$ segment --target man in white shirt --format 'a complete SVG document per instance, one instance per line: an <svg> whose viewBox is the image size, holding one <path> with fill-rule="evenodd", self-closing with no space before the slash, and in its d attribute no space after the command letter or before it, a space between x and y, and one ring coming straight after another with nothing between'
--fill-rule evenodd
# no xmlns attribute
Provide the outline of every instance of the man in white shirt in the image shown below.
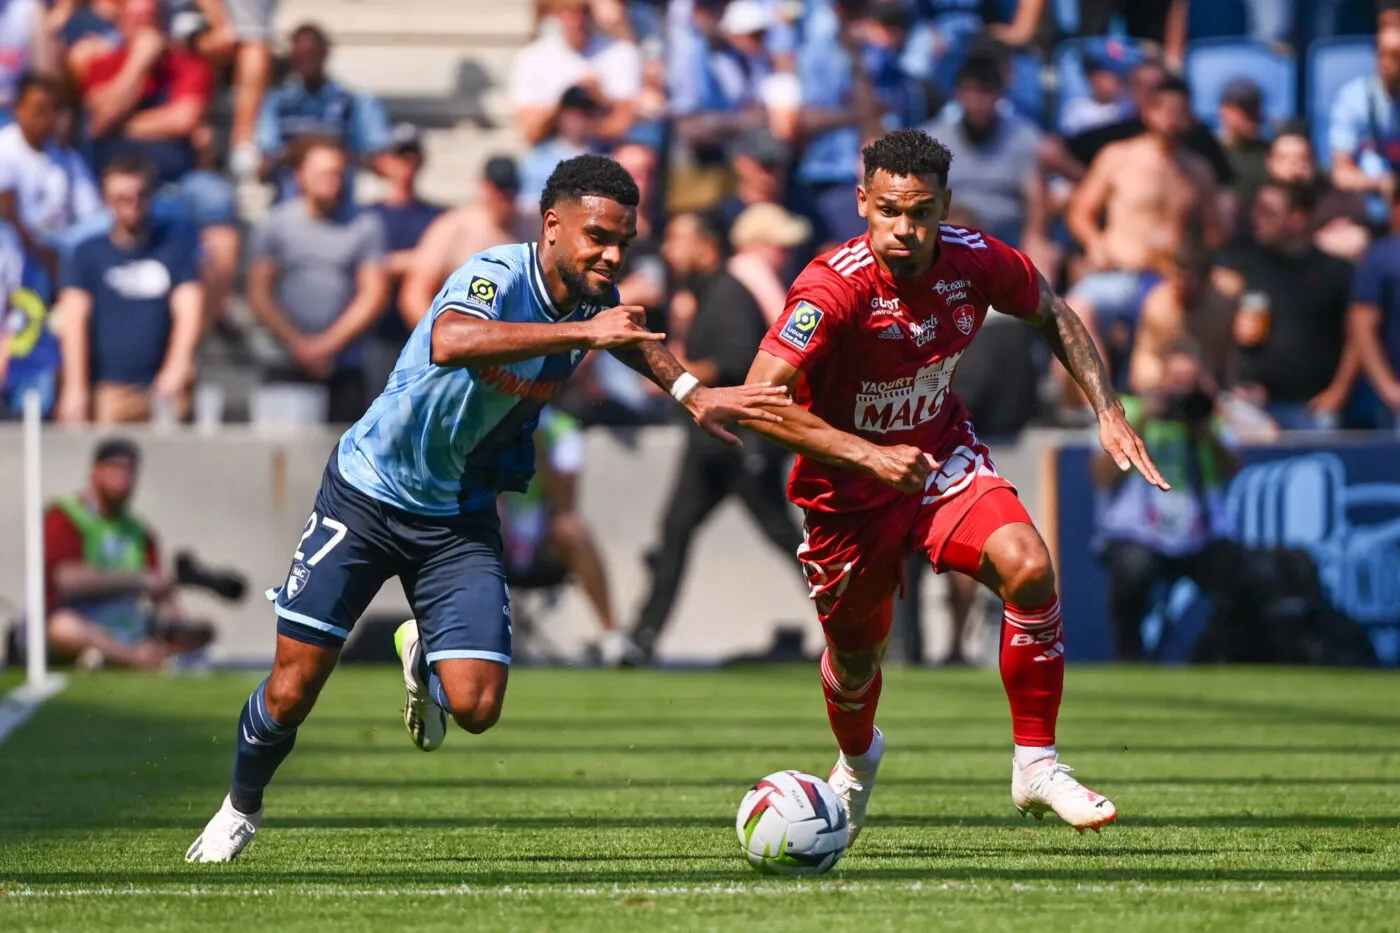
<svg viewBox="0 0 1400 933"><path fill-rule="evenodd" d="M642 89L643 65L640 50L633 43L609 37L596 29L592 19L589 0L545 0L539 38L522 49L515 60L510 93L517 123L524 140L535 147L553 136L563 94L571 87L583 86L608 109L601 121L596 132L603 141L622 139L637 118L637 99Z"/></svg>
<svg viewBox="0 0 1400 933"><path fill-rule="evenodd" d="M0 217L14 226L28 255L43 265L53 277L57 252L64 243L66 234L76 223L102 211L101 198L89 167L76 152L55 139L61 93L53 80L26 75L16 87L14 123L0 130Z"/></svg>

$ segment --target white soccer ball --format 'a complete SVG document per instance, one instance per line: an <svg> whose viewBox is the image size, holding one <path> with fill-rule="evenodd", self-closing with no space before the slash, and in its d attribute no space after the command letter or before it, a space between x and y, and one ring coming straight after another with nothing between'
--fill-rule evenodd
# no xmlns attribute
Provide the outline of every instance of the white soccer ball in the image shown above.
<svg viewBox="0 0 1400 933"><path fill-rule="evenodd" d="M849 826L846 813L831 787L822 779L799 771L789 770L771 774L760 781L744 796L737 815L736 831L747 860L761 873L799 875L824 873L832 868L844 854L849 841Z"/></svg>

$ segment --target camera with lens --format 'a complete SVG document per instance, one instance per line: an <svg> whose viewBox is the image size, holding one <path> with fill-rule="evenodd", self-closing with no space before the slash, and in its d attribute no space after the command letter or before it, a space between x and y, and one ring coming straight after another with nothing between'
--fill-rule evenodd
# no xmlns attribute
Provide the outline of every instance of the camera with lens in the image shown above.
<svg viewBox="0 0 1400 933"><path fill-rule="evenodd" d="M1198 386L1189 390L1170 393L1163 399L1162 416L1165 420L1181 422L1194 426L1207 422L1213 414L1215 405L1211 396Z"/></svg>

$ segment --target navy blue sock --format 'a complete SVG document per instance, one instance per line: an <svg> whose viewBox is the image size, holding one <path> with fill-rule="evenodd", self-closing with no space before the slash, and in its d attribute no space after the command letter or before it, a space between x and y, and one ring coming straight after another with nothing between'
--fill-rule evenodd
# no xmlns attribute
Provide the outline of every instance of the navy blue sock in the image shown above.
<svg viewBox="0 0 1400 933"><path fill-rule="evenodd" d="M244 813L256 812L262 805L263 791L270 782L276 770L291 751L295 743L297 725L283 725L272 718L267 709L265 695L266 679L251 694L244 706L239 719L235 759L230 795L234 807Z"/></svg>
<svg viewBox="0 0 1400 933"><path fill-rule="evenodd" d="M435 670L430 670L428 681L429 696L435 704L451 716L453 711L440 678Z"/></svg>

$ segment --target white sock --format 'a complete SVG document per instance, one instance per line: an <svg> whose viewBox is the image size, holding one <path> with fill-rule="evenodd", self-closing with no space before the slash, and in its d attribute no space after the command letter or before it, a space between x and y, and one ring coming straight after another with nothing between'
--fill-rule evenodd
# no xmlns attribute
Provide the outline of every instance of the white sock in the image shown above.
<svg viewBox="0 0 1400 933"><path fill-rule="evenodd" d="M1056 757L1057 751L1055 745L1043 747L1014 745L1014 761L1017 768L1024 769L1039 761Z"/></svg>

